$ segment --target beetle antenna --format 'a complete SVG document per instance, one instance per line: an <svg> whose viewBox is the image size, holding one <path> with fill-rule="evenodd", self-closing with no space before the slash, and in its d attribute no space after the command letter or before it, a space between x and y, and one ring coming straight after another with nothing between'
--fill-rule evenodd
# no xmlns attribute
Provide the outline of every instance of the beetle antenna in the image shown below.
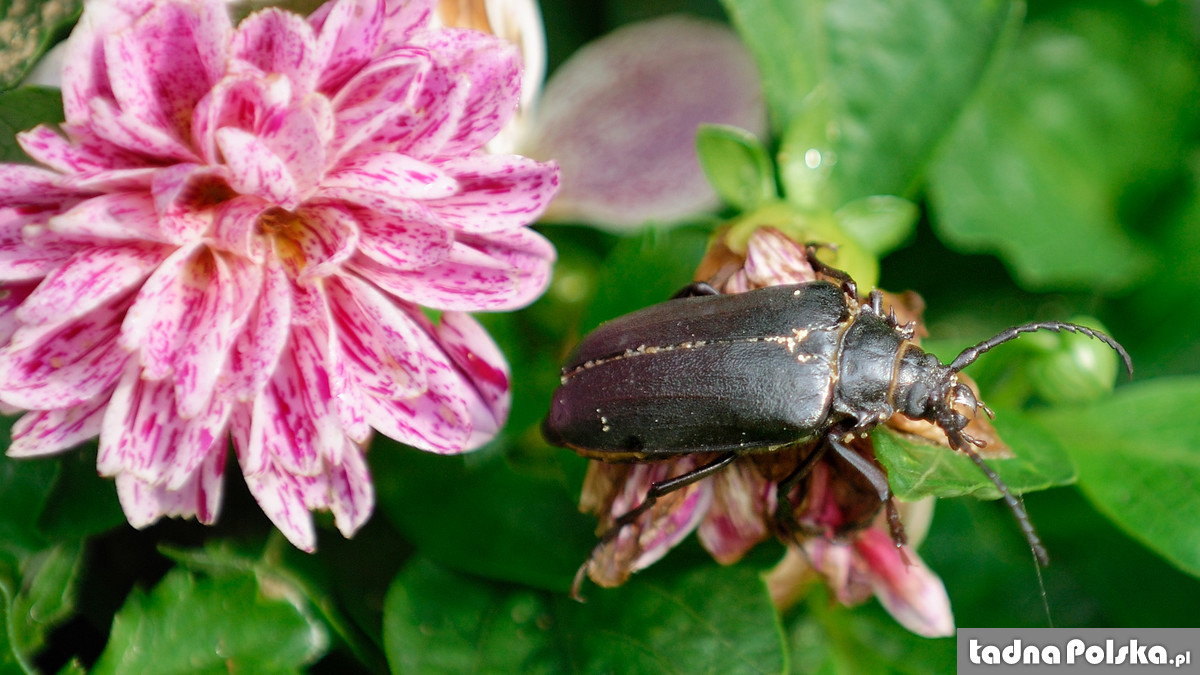
<svg viewBox="0 0 1200 675"><path fill-rule="evenodd" d="M1049 564L1048 554L1023 505L1011 492L1008 487L993 469L985 463L978 453L967 444L963 444L958 449L966 454L983 472L999 490L1003 499L1014 515L1038 563L1043 567Z"/></svg>
<svg viewBox="0 0 1200 675"><path fill-rule="evenodd" d="M949 366L950 370L958 372L975 361L982 354L1001 344L1017 338L1020 334L1046 330L1057 332L1062 331L1081 334L1100 341L1116 351L1121 358L1130 378L1132 378L1133 368L1131 358L1122 345L1104 333L1076 324L1061 322L1037 322L1009 328L982 342L961 352Z"/></svg>

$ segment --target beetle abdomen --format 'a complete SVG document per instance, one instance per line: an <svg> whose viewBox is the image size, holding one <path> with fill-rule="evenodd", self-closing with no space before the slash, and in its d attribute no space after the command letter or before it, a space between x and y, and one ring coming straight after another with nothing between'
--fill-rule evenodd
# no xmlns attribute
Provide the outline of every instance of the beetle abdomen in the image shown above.
<svg viewBox="0 0 1200 675"><path fill-rule="evenodd" d="M770 287L739 294L687 297L660 303L608 321L586 336L568 359L563 369L564 377L587 362L604 359L642 348L648 349L714 339L730 341L794 335L792 331L837 326L850 315L844 294L838 287L826 282L814 282L808 284Z"/></svg>
<svg viewBox="0 0 1200 675"><path fill-rule="evenodd" d="M705 302L706 296L665 303L673 307L669 320L661 321L658 313L642 310L600 327L583 342L564 370L562 386L557 390L543 431L550 442L611 459L624 454L635 457L712 451L765 449L810 439L823 431L833 393L834 366L847 312L843 293L831 284L820 283L741 294L774 310L758 313L729 307L734 296L717 296L721 302ZM679 312L680 302L689 302L697 311ZM628 348L615 354L612 345L619 341ZM664 340L663 333L671 334L676 341Z"/></svg>

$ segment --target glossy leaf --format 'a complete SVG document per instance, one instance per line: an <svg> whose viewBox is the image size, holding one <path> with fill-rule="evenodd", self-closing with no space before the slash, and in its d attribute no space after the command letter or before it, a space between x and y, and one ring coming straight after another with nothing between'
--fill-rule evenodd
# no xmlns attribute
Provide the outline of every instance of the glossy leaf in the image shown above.
<svg viewBox="0 0 1200 675"><path fill-rule="evenodd" d="M194 575L182 570L173 570L151 591L134 590L116 616L108 645L92 673L140 673L295 672L302 666L316 660L328 647L326 628L279 589L262 587L252 575L211 577Z"/></svg>
<svg viewBox="0 0 1200 675"><path fill-rule="evenodd" d="M1145 251L1123 227L1117 208L1129 188L1174 160L1179 149L1176 137L1196 116L1190 104L1199 73L1177 28L1191 10L1168 2L1157 6L1116 3L1099 6L1072 7L1030 24L998 72L994 87L964 116L932 166L930 178L936 230L960 250L1000 254L1023 285L1033 288L1060 286L1109 289L1127 286L1148 264Z"/></svg>
<svg viewBox="0 0 1200 675"><path fill-rule="evenodd" d="M1097 508L1130 534L1185 571L1200 577L1200 530L1190 525L1200 521L1200 430L1196 411L1200 409L1200 379L1189 377L1138 383L1118 390L1113 397L1086 407L1052 409L1037 414L1038 422L1053 433L1078 467L1080 487Z"/></svg>
<svg viewBox="0 0 1200 675"><path fill-rule="evenodd" d="M63 121L63 111L61 95L59 90L36 87L25 87L17 90L0 93L0 161L9 162L31 163L30 159L16 142L15 137L18 132L28 130L42 123L57 123Z"/></svg>
<svg viewBox="0 0 1200 675"><path fill-rule="evenodd" d="M745 130L725 125L702 124L697 133L697 155L709 181L724 202L742 211L753 209L761 203L777 197L774 173L774 167L765 149L756 136Z"/></svg>
<svg viewBox="0 0 1200 675"><path fill-rule="evenodd" d="M810 192L789 179L790 167L812 162L808 149L822 150L825 163L832 165L830 185L835 195L828 205L833 207L873 194L911 194L934 148L975 90L1007 27L1015 25L1018 4L1007 2L939 2L868 0L832 3L816 0L754 0L738 2L727 0L723 4L759 62L774 129L789 132L779 163L788 196ZM800 124L830 141L825 148L809 133L794 132L792 124ZM828 100L825 105L813 105L822 96Z"/></svg>
<svg viewBox="0 0 1200 675"><path fill-rule="evenodd" d="M370 456L380 509L416 546L420 552L449 567L493 578L563 591L568 588L575 572L594 544L594 520L577 512L574 495L559 483L516 472L501 458L438 456L409 449L378 439Z"/></svg>
<svg viewBox="0 0 1200 675"><path fill-rule="evenodd" d="M779 673L786 667L778 619L761 580L752 569L708 567L670 576L638 577L619 589L590 589L588 602L582 605L560 594L537 593L526 589L498 586L441 569L427 560L416 560L397 577L385 605L385 645L393 672L549 672Z"/></svg>
<svg viewBox="0 0 1200 675"><path fill-rule="evenodd" d="M0 70L0 90L9 89L17 85L35 63L51 45L51 41L57 34L76 20L82 8L82 0L60 0L53 2L7 2L0 5L0 18L9 37L6 42L6 52Z"/></svg>
<svg viewBox="0 0 1200 675"><path fill-rule="evenodd" d="M970 495L985 499L996 499L1000 497L999 491L970 459L943 446L878 427L873 434L877 457L887 470L890 484L896 497L905 501L914 501L928 496L947 497ZM1001 437L1013 450L1015 458L988 460L988 464L998 473L1015 495L1072 483L1075 479L1075 471L1070 460L1053 436L1038 424L1011 410L998 410L994 424Z"/></svg>

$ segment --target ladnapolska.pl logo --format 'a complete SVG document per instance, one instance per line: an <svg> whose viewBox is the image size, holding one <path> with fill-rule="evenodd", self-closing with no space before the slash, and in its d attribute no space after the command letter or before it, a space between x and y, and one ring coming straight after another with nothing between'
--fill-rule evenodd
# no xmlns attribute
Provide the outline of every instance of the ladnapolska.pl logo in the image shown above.
<svg viewBox="0 0 1200 675"><path fill-rule="evenodd" d="M1051 665L1085 663L1093 665L1173 665L1177 667L1191 663L1191 651L1178 652L1172 656L1165 646L1141 644L1134 638L1123 644L1111 639L1106 639L1103 644L1089 644L1079 637L1067 641L1064 650L1053 644L1041 646L1033 644L1022 645L1022 640L1016 639L1004 646L979 643L978 639L970 639L968 657L973 665Z"/></svg>
<svg viewBox="0 0 1200 675"><path fill-rule="evenodd" d="M1170 667L1174 672L1200 674L1200 654L1193 658L1193 652L1200 652L1200 628L1104 629L1043 628L1039 629L960 628L957 637L957 663L959 673L997 673L1013 667L1025 673L1055 673L1074 669L1092 671L1131 673L1160 671Z"/></svg>

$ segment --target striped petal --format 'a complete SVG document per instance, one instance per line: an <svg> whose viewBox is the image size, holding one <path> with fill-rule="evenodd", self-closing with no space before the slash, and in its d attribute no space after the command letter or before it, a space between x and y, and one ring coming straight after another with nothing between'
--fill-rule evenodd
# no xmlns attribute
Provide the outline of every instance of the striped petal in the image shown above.
<svg viewBox="0 0 1200 675"><path fill-rule="evenodd" d="M519 228L539 218L556 192L559 184L558 166L553 163L541 163L517 155L478 155L441 162L438 166L457 181L461 190L452 196L432 202L428 205L447 226L459 231L475 233L487 233Z"/></svg>

